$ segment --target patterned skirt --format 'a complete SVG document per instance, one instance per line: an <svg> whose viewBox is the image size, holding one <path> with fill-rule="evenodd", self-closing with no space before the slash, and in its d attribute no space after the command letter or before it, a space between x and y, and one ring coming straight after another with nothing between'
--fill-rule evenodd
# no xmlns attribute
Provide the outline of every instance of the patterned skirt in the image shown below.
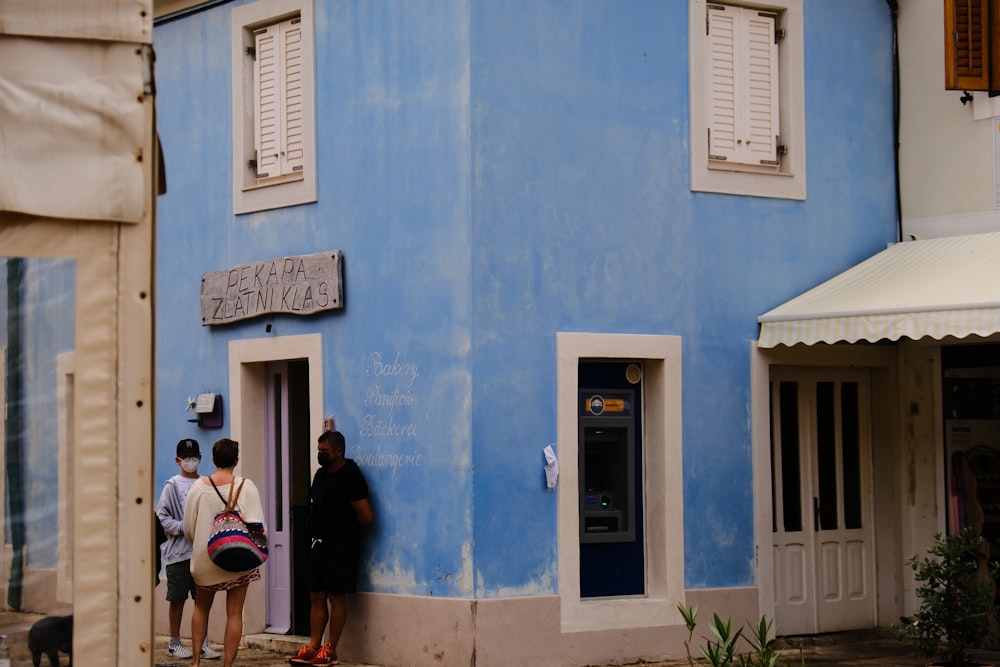
<svg viewBox="0 0 1000 667"><path fill-rule="evenodd" d="M257 568L235 579L217 584L206 586L199 586L199 588L210 591L227 591L250 583L260 579L260 574Z"/></svg>

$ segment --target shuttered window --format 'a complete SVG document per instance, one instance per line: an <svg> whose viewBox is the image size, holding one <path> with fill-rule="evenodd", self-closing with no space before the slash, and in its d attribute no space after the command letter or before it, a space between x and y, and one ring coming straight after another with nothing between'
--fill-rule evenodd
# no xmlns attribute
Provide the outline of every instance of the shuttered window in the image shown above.
<svg viewBox="0 0 1000 667"><path fill-rule="evenodd" d="M257 178L262 179L300 173L303 168L302 38L301 19L293 18L255 31L254 96L254 139L257 156Z"/></svg>
<svg viewBox="0 0 1000 667"><path fill-rule="evenodd" d="M233 210L236 215L315 202L318 196L315 103L315 61L313 0L252 0L234 7L231 13L232 58Z"/></svg>
<svg viewBox="0 0 1000 667"><path fill-rule="evenodd" d="M1000 58L1000 35L997 30L1000 25L1000 0L945 0L945 66L946 90L1000 90Z"/></svg>
<svg viewBox="0 0 1000 667"><path fill-rule="evenodd" d="M778 166L779 116L778 49L776 39L776 14L747 8L708 4L706 21L709 76L707 91L710 117L708 127L709 160L741 164Z"/></svg>
<svg viewBox="0 0 1000 667"><path fill-rule="evenodd" d="M692 191L804 200L806 196L806 168L803 0L766 0L726 3L715 0L688 0L691 181Z"/></svg>

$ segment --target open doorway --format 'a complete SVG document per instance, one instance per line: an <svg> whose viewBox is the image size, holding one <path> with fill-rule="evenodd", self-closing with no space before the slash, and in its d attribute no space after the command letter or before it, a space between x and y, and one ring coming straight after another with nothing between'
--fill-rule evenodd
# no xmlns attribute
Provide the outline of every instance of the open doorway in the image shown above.
<svg viewBox="0 0 1000 667"><path fill-rule="evenodd" d="M266 424L265 514L268 527L270 559L267 595L266 630L278 634L309 634L309 611L308 588L303 577L307 570L308 538L307 527L312 446L309 429L309 363L303 359L266 364Z"/></svg>
<svg viewBox="0 0 1000 667"><path fill-rule="evenodd" d="M315 444L323 426L322 339L319 334L232 341L229 346L232 437L241 443L240 473L260 482L269 536L269 559L265 569L265 585L249 588L244 623L245 633L308 634L308 594L304 563L308 556L306 523Z"/></svg>

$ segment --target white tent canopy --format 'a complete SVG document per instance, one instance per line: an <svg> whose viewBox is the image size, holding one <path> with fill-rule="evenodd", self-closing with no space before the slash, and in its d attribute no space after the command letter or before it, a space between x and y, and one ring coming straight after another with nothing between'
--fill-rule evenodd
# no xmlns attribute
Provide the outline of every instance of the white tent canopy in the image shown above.
<svg viewBox="0 0 1000 667"><path fill-rule="evenodd" d="M152 17L150 0L74 0L70 3L63 0L4 0L0 30L1 34L53 38L62 38L141 43L152 43Z"/></svg>
<svg viewBox="0 0 1000 667"><path fill-rule="evenodd" d="M887 340L954 337L985 336L1000 332L1000 232L898 243L812 289L758 317L761 327L758 346L764 348L786 345Z"/></svg>
<svg viewBox="0 0 1000 667"><path fill-rule="evenodd" d="M38 531L21 531L16 555L11 539L0 556L0 610L48 614L68 603L73 614L73 658L78 667L152 664L154 570L153 515L153 263L157 172L152 75L152 0L0 0L0 235L0 258L9 263L3 275L5 337L0 345L0 377L5 411L24 413L16 428L0 419L0 485L24 507L0 509L0 534L8 534L39 515L28 510L52 506L55 519ZM56 313L66 313L73 326L69 344L47 345ZM21 264L38 269L35 282L19 280L8 267ZM42 417L49 433L32 426L38 405L57 407ZM59 452L39 467L23 452ZM51 275L41 275L51 263L61 291L43 289ZM19 622L7 621L0 634L22 632ZM37 471L58 465L54 483ZM39 343L26 355L24 341ZM37 532L58 537L33 540Z"/></svg>
<svg viewBox="0 0 1000 667"><path fill-rule="evenodd" d="M151 0L3 0L0 8L0 142L0 210L61 219L141 222L146 212L144 198L145 159L154 158L143 150L148 128L145 93L150 93L152 24Z"/></svg>

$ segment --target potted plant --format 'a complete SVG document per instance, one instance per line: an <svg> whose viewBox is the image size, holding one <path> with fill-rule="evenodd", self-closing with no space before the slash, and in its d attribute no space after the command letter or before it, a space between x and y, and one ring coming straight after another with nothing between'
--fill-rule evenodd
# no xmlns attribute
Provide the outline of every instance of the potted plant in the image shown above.
<svg viewBox="0 0 1000 667"><path fill-rule="evenodd" d="M989 546L982 538L967 531L945 537L937 533L925 557L912 556L908 561L918 584L916 594L920 601L918 610L893 628L897 636L914 647L916 651L936 660L932 664L950 667L967 667L977 664L970 651L984 646L991 637L995 615L994 602L994 582L998 572L997 565L988 564Z"/></svg>

